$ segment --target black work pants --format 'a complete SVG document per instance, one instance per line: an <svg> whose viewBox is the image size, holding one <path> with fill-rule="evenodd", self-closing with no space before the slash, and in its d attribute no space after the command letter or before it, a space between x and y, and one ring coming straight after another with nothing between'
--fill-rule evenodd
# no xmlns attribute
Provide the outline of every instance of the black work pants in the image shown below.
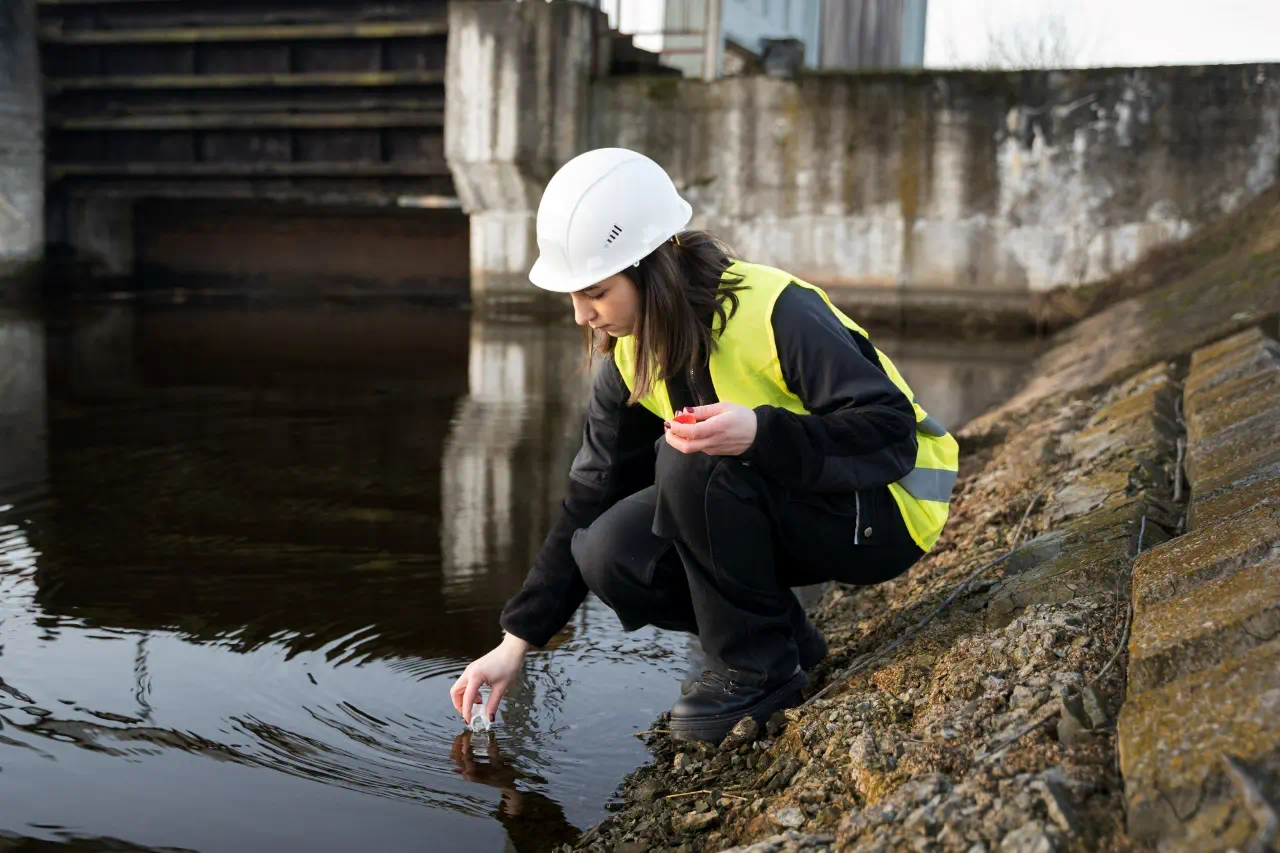
<svg viewBox="0 0 1280 853"><path fill-rule="evenodd" d="M838 497L790 492L736 458L681 453L660 440L654 485L623 499L574 536L571 550L587 586L617 613L626 631L647 625L698 633L711 667L732 671L734 679L759 685L792 675L798 666L795 637L807 618L790 588L833 580L854 584L875 584L901 575L923 555L908 533L887 486Z"/></svg>

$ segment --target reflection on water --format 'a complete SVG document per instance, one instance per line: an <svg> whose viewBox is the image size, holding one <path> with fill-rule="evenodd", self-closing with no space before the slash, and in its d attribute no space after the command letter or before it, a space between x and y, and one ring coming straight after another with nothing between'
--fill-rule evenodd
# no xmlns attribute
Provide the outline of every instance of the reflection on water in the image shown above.
<svg viewBox="0 0 1280 853"><path fill-rule="evenodd" d="M150 308L116 305L47 318L0 315L0 845L46 843L117 849L275 850L422 849L457 840L472 850L543 850L601 818L606 794L646 756L633 732L669 706L689 653L686 637L650 630L625 635L608 609L589 599L553 652L532 655L492 734L470 738L448 702L447 689L466 663L498 642L500 607L517 588L551 521L578 438L589 379L577 372L580 349L572 327L479 323L464 313L383 308ZM957 386L955 355L935 378L928 355L904 356L890 350L925 401ZM977 390L994 387L997 366L979 364Z"/></svg>

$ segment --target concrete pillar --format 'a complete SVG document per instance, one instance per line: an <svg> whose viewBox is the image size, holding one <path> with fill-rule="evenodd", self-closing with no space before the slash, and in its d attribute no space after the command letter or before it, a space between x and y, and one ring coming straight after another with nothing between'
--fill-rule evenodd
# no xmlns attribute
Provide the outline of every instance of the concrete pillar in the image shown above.
<svg viewBox="0 0 1280 853"><path fill-rule="evenodd" d="M537 256L535 224L537 206L546 183L558 167L585 149L590 85L594 70L606 64L607 20L602 12L577 3L516 2L512 0L451 0L449 8L445 122L446 155L464 211L471 215L471 290L479 307L490 297L517 294L533 296L527 273Z"/></svg>
<svg viewBox="0 0 1280 853"><path fill-rule="evenodd" d="M568 323L542 324L473 319L470 329L467 395L458 403L443 455L441 494L444 571L448 583L461 590L485 572L487 586L473 588L498 597L514 594L554 520L563 492L565 476L580 445L580 426L593 377L580 369L584 353L580 331ZM513 569L516 574L498 575L505 568Z"/></svg>
<svg viewBox="0 0 1280 853"><path fill-rule="evenodd" d="M43 255L44 237L44 182L43 109L34 0L3 0L0 4L0 298L14 295L30 278L23 274L33 272Z"/></svg>

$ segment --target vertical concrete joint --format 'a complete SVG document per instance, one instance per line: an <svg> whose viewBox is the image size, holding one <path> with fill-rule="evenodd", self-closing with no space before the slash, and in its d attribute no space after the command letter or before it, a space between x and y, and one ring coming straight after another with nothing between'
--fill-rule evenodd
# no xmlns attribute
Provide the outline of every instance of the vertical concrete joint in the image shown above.
<svg viewBox="0 0 1280 853"><path fill-rule="evenodd" d="M536 257L535 224L537 205L547 181L559 166L585 149L590 86L595 62L593 17L603 13L578 3L493 2L489 0L456 0L449 4L449 39L446 61L445 145L447 158L464 211L471 216L471 269L473 294L477 296L505 291L528 291L527 273Z"/></svg>

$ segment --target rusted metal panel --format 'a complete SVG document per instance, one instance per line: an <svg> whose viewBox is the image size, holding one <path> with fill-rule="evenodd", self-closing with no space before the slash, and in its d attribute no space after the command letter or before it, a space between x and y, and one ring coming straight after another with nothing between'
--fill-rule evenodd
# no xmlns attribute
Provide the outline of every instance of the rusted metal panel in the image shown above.
<svg viewBox="0 0 1280 853"><path fill-rule="evenodd" d="M142 162L157 164L186 164L195 161L195 149L193 137L188 133L153 133L123 132L104 136L104 160L114 164L124 164Z"/></svg>
<svg viewBox="0 0 1280 853"><path fill-rule="evenodd" d="M420 175L371 176L348 172L344 174L235 174L235 170L202 170L197 174L148 176L135 174L113 175L108 172L109 166L91 166L95 173L86 177L62 176L56 190L58 195L67 197L89 195L118 199L241 200L248 198L261 201L437 209L459 209L450 174Z"/></svg>
<svg viewBox="0 0 1280 853"><path fill-rule="evenodd" d="M180 160L179 155L168 161L156 160L145 162L115 160L110 162L53 165L49 168L56 178L105 176L128 177L268 177L276 176L307 177L391 177L446 176L450 174L446 163L418 162L395 163L335 162L293 162L287 163L253 162L199 163ZM179 147L192 145L188 134L175 137ZM109 136L108 158L111 151L117 137Z"/></svg>
<svg viewBox="0 0 1280 853"><path fill-rule="evenodd" d="M204 114L169 114L126 116L54 117L49 124L55 129L76 131L115 130L206 130L305 128L443 128L443 111L423 109L412 111L384 111L360 113L330 111L315 113L262 112L258 113L212 112Z"/></svg>
<svg viewBox="0 0 1280 853"><path fill-rule="evenodd" d="M393 162L436 161L442 163L445 159L443 130L428 132L407 130L390 130L383 133L384 149L387 159Z"/></svg>
<svg viewBox="0 0 1280 853"><path fill-rule="evenodd" d="M362 42L354 41L340 42L324 41L298 44L292 48L293 70L302 73L335 73L340 72L357 73L382 71L382 44L378 42Z"/></svg>
<svg viewBox="0 0 1280 853"><path fill-rule="evenodd" d="M390 71L427 71L445 68L447 41L443 37L430 39L411 39L387 42L383 45L384 67Z"/></svg>
<svg viewBox="0 0 1280 853"><path fill-rule="evenodd" d="M292 66L292 50L289 44L273 43L211 43L181 49L193 50L198 58L195 73L202 76L249 74L258 75L287 74L295 70ZM136 45L113 50L137 50Z"/></svg>
<svg viewBox="0 0 1280 853"><path fill-rule="evenodd" d="M96 49L99 57L97 76L183 75L198 72L194 48L190 46L139 45L128 48L112 47Z"/></svg>
<svg viewBox="0 0 1280 853"><path fill-rule="evenodd" d="M326 73L165 74L54 78L47 81L47 88L54 92L76 89L87 90L137 89L192 89L283 88L306 87L317 88L340 87L363 88L443 84L444 71L397 71L399 72Z"/></svg>
<svg viewBox="0 0 1280 853"><path fill-rule="evenodd" d="M138 249L142 265L153 270L196 276L210 276L237 279L254 276L299 280L314 289L317 282L378 281L380 287L398 283L439 290L441 283L465 296L469 269L468 217L458 211L363 211L356 209L318 210L304 207L238 206L196 208L172 203L142 204L138 210Z"/></svg>
<svg viewBox="0 0 1280 853"><path fill-rule="evenodd" d="M204 162L240 162L289 163L292 158L292 137L288 131L271 133L263 132L225 132L220 131L199 134L200 160Z"/></svg>
<svg viewBox="0 0 1280 853"><path fill-rule="evenodd" d="M46 152L49 161L54 163L63 162L96 162L104 159L104 142L105 134L97 132L71 134L51 133L46 140Z"/></svg>
<svg viewBox="0 0 1280 853"><path fill-rule="evenodd" d="M64 118L160 117L178 115L200 116L212 114L253 116L262 113L291 111L301 115L331 115L372 113L382 111L440 113L444 105L443 85L403 89L311 89L291 91L284 89L219 90L193 90L183 91L132 89L112 92L108 95L93 90L61 92L50 104L49 118L54 121Z"/></svg>
<svg viewBox="0 0 1280 853"><path fill-rule="evenodd" d="M115 44L243 42L285 41L292 42L333 39L348 40L387 40L447 35L447 21L440 20L379 23L345 23L293 24L262 26L221 26L174 28L145 28L98 31L65 31L61 26L47 25L42 29L42 39L49 44L77 46Z"/></svg>
<svg viewBox="0 0 1280 853"><path fill-rule="evenodd" d="M81 76L102 75L102 49L94 46L72 48L67 46L46 44L41 46L40 55L43 74L46 78L56 75Z"/></svg>
<svg viewBox="0 0 1280 853"><path fill-rule="evenodd" d="M62 6L44 3L40 5L42 23L65 33L83 31L120 31L133 29L178 30L195 28L258 27L302 25L384 24L422 20L441 22L447 18L447 0L403 0L396 2L363 3L334 0L330 2L277 0L258 0L254 3L231 0L179 0L173 3L138 2L130 3L88 3Z"/></svg>
<svg viewBox="0 0 1280 853"><path fill-rule="evenodd" d="M296 132L296 160L301 163L321 163L354 162L374 163L381 160L381 138L377 130L356 131L326 130L308 130Z"/></svg>
<svg viewBox="0 0 1280 853"><path fill-rule="evenodd" d="M212 197L305 198L309 192L319 204L338 197L381 206L396 205L402 197L453 197L452 181L443 156L444 69L447 43L447 0L385 0L357 4L344 0L65 0L40 3L45 54L51 180L78 194L98 189L119 194Z"/></svg>

